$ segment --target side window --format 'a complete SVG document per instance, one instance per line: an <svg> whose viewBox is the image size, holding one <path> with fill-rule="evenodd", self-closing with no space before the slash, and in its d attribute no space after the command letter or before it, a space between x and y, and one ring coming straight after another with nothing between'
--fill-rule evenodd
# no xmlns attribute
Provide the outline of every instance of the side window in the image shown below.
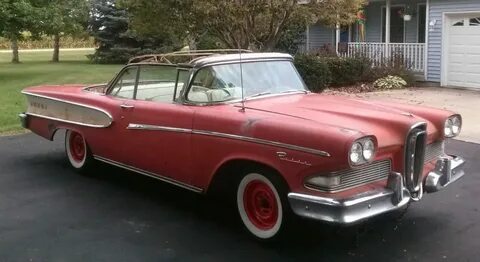
<svg viewBox="0 0 480 262"><path fill-rule="evenodd" d="M110 93L111 96L128 99L133 99L134 97L135 84L136 80L137 72L137 67L130 67L126 69L125 69L122 74L118 79Z"/></svg>
<svg viewBox="0 0 480 262"><path fill-rule="evenodd" d="M236 81L240 74L237 69L238 65L228 65L224 73L228 77L229 85L219 76L217 71L212 67L208 67L200 69L193 80L187 99L192 102L206 103L215 102L224 102L235 98L234 95L237 88L231 83Z"/></svg>
<svg viewBox="0 0 480 262"><path fill-rule="evenodd" d="M175 95L175 100L176 100L183 95L182 94L185 92L186 85L188 84L189 77L191 72L189 71L191 70L183 69L178 69L177 75L178 73L177 89Z"/></svg>
<svg viewBox="0 0 480 262"><path fill-rule="evenodd" d="M136 98L138 100L152 101L159 102L168 103L172 103L176 83L177 75L177 68L173 66L155 65L144 65L140 67L139 79L137 87ZM179 83L179 87L184 86Z"/></svg>

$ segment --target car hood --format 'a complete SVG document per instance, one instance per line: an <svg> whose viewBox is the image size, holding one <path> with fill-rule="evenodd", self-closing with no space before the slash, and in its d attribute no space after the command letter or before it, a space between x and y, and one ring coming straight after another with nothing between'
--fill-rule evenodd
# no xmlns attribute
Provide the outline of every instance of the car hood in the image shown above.
<svg viewBox="0 0 480 262"><path fill-rule="evenodd" d="M402 144L409 129L415 124L421 122L427 123L428 127L429 140L434 140L438 134L438 131L432 123L425 119L415 114L404 109L399 109L392 103L391 105L342 96L315 94L310 94L306 95L299 95L283 96L266 99L250 100L245 103L246 109L259 111L286 116L291 118L308 121L313 121L319 124L338 128L342 130L346 130L361 133L361 135L375 135L386 146L394 144Z"/></svg>

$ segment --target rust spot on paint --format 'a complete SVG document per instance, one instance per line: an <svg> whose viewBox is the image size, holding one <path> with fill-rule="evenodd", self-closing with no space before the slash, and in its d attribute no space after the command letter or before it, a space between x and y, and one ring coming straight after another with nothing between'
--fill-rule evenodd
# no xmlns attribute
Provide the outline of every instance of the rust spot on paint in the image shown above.
<svg viewBox="0 0 480 262"><path fill-rule="evenodd" d="M246 133L253 127L255 123L259 121L261 119L257 119L251 118L249 119L247 119L241 127L241 131L244 133Z"/></svg>

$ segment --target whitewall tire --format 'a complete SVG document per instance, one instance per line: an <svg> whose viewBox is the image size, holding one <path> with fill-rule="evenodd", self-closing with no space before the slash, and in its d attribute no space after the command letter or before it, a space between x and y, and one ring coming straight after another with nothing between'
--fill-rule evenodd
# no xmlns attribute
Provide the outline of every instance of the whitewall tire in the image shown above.
<svg viewBox="0 0 480 262"><path fill-rule="evenodd" d="M65 148L67 157L69 162L73 168L79 171L84 171L88 166L92 160L88 146L86 141L82 134L71 130L67 130L65 137Z"/></svg>
<svg viewBox="0 0 480 262"><path fill-rule="evenodd" d="M239 214L242 221L247 230L256 237L263 240L267 240L275 238L278 236L283 227L284 221L284 205L283 205L278 191L273 182L269 180L266 176L256 173L249 173L242 178L238 184L236 200Z"/></svg>

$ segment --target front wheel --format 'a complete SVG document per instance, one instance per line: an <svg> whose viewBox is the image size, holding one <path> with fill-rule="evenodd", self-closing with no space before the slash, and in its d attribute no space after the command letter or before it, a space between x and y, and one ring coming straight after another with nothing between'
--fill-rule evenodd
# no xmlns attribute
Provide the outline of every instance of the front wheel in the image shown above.
<svg viewBox="0 0 480 262"><path fill-rule="evenodd" d="M288 205L286 201L282 201L282 197L285 193L281 183L277 181L274 176L267 176L257 173L249 173L240 180L237 189L237 194L236 198L239 215L245 227L252 235L261 240L269 240L278 239L284 230L288 213Z"/></svg>
<svg viewBox="0 0 480 262"><path fill-rule="evenodd" d="M84 137L80 133L71 130L67 130L65 138L65 146L66 154L70 164L76 171L84 173L93 163L93 158L91 154L86 141Z"/></svg>

